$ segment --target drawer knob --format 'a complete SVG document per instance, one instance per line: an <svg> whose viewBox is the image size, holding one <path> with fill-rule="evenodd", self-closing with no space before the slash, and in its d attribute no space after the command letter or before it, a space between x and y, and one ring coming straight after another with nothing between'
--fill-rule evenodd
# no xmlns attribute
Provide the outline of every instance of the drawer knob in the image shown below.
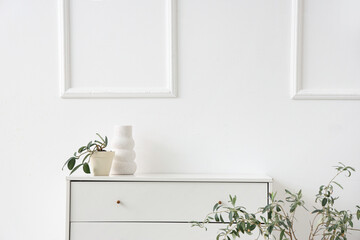
<svg viewBox="0 0 360 240"><path fill-rule="evenodd" d="M222 201L219 201L218 204L222 204Z"/></svg>
<svg viewBox="0 0 360 240"><path fill-rule="evenodd" d="M120 200L117 200L117 204L120 204L121 203Z"/></svg>

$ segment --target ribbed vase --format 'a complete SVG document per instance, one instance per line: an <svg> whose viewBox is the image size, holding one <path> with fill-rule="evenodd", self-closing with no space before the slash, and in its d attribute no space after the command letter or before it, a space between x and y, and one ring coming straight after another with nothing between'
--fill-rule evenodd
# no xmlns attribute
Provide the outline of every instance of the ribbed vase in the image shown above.
<svg viewBox="0 0 360 240"><path fill-rule="evenodd" d="M116 153L113 160L111 170L111 175L131 175L135 173L137 166L134 160L136 156L134 149L134 144L135 146L134 140L132 136L132 126L114 126L114 133L112 141L112 150Z"/></svg>

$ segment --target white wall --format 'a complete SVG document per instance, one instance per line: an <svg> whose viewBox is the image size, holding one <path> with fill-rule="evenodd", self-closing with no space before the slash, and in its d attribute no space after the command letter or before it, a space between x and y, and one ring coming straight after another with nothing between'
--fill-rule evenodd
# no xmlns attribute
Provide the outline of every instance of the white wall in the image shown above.
<svg viewBox="0 0 360 240"><path fill-rule="evenodd" d="M0 116L1 150L0 185L0 240L29 239L64 239L65 198L65 172L61 171L62 164L76 147L94 137L95 131L111 136L113 124L133 124L139 172L262 172L274 177L276 191L303 189L308 206L312 204L318 185L327 182L334 172L331 167L340 161L360 169L360 101L337 101L289 100L290 36L291 0L178 0L179 64L179 97L172 99L59 99L58 65L57 2L53 0L2 0L0 4ZM360 172L350 179L341 178L340 182L345 182L340 206L353 209L360 201ZM299 216L299 239L305 239L308 223L307 217ZM355 234L348 239L360 239L360 234Z"/></svg>

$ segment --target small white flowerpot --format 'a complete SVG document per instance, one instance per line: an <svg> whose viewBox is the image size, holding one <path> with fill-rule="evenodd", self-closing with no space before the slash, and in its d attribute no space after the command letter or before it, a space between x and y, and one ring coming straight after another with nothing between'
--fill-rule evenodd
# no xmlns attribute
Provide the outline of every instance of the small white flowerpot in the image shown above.
<svg viewBox="0 0 360 240"><path fill-rule="evenodd" d="M109 176L110 171L112 164L113 159L115 154L115 152L110 152L103 151L99 152L95 152L91 155L90 160L90 162L91 170L94 176Z"/></svg>

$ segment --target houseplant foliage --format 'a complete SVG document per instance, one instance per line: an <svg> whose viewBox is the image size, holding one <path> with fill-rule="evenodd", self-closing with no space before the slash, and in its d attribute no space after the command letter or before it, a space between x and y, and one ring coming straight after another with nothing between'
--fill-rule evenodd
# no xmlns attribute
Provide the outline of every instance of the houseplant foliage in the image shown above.
<svg viewBox="0 0 360 240"><path fill-rule="evenodd" d="M81 167L86 174L90 174L91 173L89 165L89 162L92 155L96 152L104 152L108 144L108 140L107 136L103 137L98 133L95 134L99 137L99 140L90 141L87 145L81 146L65 163L62 169L64 169L66 165L70 172L71 170L70 175L80 168ZM77 165L75 164L78 163Z"/></svg>
<svg viewBox="0 0 360 240"><path fill-rule="evenodd" d="M245 234L250 235L257 231L257 239L261 236L265 239L298 240L295 230L295 215L298 208L305 208L305 203L302 199L302 192L293 193L285 189L286 196L285 201L276 199L276 193L270 193L270 203L264 207L260 208L256 213L250 213L246 211L245 207L236 205L236 196L230 196L229 204L224 204L221 202L216 203L213 208L213 212L207 215L203 222L192 222L192 226L202 227L206 229L206 225L211 222L218 222L227 223L226 227L221 229L217 236L216 240L228 240L240 238ZM335 180L340 174L346 174L349 178L355 169L339 162L340 166L335 166L336 174L327 185L321 185L315 199L317 205L311 213L314 217L310 223L310 229L309 240L347 240L347 234L351 231L360 231L353 228L353 220L356 214L357 220L360 220L360 206L356 206L357 210L355 215L348 210L339 210L335 208L335 201L339 198L334 196L334 187L344 188Z"/></svg>

